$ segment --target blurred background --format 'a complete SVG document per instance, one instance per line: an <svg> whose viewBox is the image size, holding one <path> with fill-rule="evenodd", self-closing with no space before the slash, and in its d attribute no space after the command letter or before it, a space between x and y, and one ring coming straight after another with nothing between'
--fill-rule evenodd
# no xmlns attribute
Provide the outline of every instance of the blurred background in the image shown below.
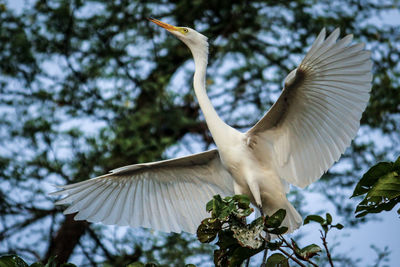
<svg viewBox="0 0 400 267"><path fill-rule="evenodd" d="M356 184L366 170L378 161L395 159L400 153L400 5L398 1L350 0L243 1L211 0L96 1L72 0L0 0L0 254L16 253L30 263L57 255L60 261L68 261L81 266L121 266L137 260L152 261L165 266L180 266L191 263L201 266L212 266L212 246L200 244L194 236L187 234L166 234L143 229L108 226L73 220L73 216L63 216L61 207L54 206L55 198L47 195L55 189L53 185L70 183L88 179L124 165L163 159L201 151L215 147L192 90L192 78L194 67L189 50L178 40L144 18L151 16L175 25L192 27L209 37L210 53L207 84L208 93L220 116L229 124L243 131L252 126L279 96L285 76L298 65L318 33L325 26L329 33L339 26L343 35L353 33L356 42L364 42L372 54L374 79L370 102L363 116L358 136L340 160L316 183L303 190L291 187L290 199L303 216L313 213L323 214L329 211L346 229L333 231L328 238L336 266L396 266L400 260L400 230L397 210L356 220L354 212L358 200L349 199ZM317 225L310 224L291 235L301 244L320 243ZM323 267L326 260L322 257L319 263ZM250 264L257 265L257 257Z"/></svg>

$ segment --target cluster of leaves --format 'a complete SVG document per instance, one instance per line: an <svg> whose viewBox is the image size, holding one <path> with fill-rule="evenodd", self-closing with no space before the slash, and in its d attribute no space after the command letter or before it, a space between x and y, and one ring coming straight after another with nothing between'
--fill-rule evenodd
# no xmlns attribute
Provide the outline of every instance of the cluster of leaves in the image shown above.
<svg viewBox="0 0 400 267"><path fill-rule="evenodd" d="M310 215L305 218L304 223L305 224L307 224L313 221L314 222L319 223L323 231L320 230L321 235L321 239L325 248L328 260L331 266L333 266L333 263L331 255L329 251L326 239L327 237L328 232L333 228L335 228L339 230L343 229L343 225L339 223L335 224L332 224L332 216L328 213L326 213L325 219L322 217L318 215ZM310 251L319 249L319 246L318 248L314 247L310 247Z"/></svg>
<svg viewBox="0 0 400 267"><path fill-rule="evenodd" d="M319 223L326 234L331 228L336 228L340 230L343 229L343 225L339 223L334 225L332 223L332 215L331 217L330 213L326 213L326 215L325 219L322 217L318 215L310 215L305 218L304 223L305 224L307 224L313 221L314 222Z"/></svg>
<svg viewBox="0 0 400 267"><path fill-rule="evenodd" d="M263 266L271 267L276 266L289 266L289 260L295 261L298 265L303 266L303 261L314 264L310 259L322 251L318 245L312 244L302 248L292 239L288 242L282 235L287 232L288 228L281 225L286 215L286 211L281 209L270 216L262 216L257 218L250 223L246 223L246 219L253 211L248 197L244 195L236 195L232 197L221 198L218 194L211 201L207 203L207 211L211 213L211 217L204 219L198 228L197 232L197 236L200 241L204 243L209 243L217 239L216 245L220 248L214 251L214 262L216 266L238 266L255 254L264 251L264 255ZM331 215L327 214L325 219L317 215L312 215L307 217L305 223L312 221L320 223L325 232L324 239L331 228L343 229L341 224L332 225L332 219ZM267 259L267 250L282 252L273 254Z"/></svg>
<svg viewBox="0 0 400 267"><path fill-rule="evenodd" d="M8 255L0 257L0 267L75 267L77 266L71 263L63 263L61 264L57 262L56 258L52 257L49 260L46 264L40 263L42 262L37 262L30 265L27 264L24 260L19 257L15 255Z"/></svg>
<svg viewBox="0 0 400 267"><path fill-rule="evenodd" d="M250 207L250 202L247 196L243 195L236 195L232 197L227 197L223 199L217 194L212 200L208 202L206 208L208 212L211 212L211 217L203 220L198 228L197 233L198 239L203 243L207 243L212 242L218 235L218 243L219 249L214 251L214 262L216 266L236 266L240 264L246 259L263 250L264 240L260 237L263 230L263 222L261 217L250 224L246 224L246 217L250 215L254 210Z"/></svg>
<svg viewBox="0 0 400 267"><path fill-rule="evenodd" d="M353 193L352 197L365 195L364 199L359 203L356 209L356 217L362 217L370 213L379 213L384 210L388 211L393 209L394 206L400 202L400 156L395 162L381 162L370 168L368 172L365 173L358 183ZM396 213L400 214L400 209L398 209Z"/></svg>
<svg viewBox="0 0 400 267"><path fill-rule="evenodd" d="M22 259L16 255L6 255L0 257L0 267L75 267L77 266L71 263L64 263L60 264L57 260L56 257L51 257L48 262L45 264L41 262L37 262L30 265L29 265ZM126 265L126 267L157 267L158 265L154 263L146 263L146 264L139 262L135 262L130 264ZM196 266L192 264L188 264L184 266L187 267L194 267ZM115 266L117 265L113 265L111 266ZM108 265L103 265L106 266Z"/></svg>

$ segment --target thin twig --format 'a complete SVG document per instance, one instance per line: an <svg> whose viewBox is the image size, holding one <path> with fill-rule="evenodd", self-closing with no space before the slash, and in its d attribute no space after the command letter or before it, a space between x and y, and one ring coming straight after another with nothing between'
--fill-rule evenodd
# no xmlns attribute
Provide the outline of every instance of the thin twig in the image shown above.
<svg viewBox="0 0 400 267"><path fill-rule="evenodd" d="M249 267L250 259L251 257L247 259L245 267Z"/></svg>
<svg viewBox="0 0 400 267"><path fill-rule="evenodd" d="M296 262L299 266L304 267L305 267L307 266L302 263L297 259L291 255L281 248L278 248L280 252L281 251L284 254L289 258Z"/></svg>
<svg viewBox="0 0 400 267"><path fill-rule="evenodd" d="M100 240L97 235L94 231L94 230L90 228L90 226L86 228L88 232L91 237L95 242L103 251L105 255L108 260L112 260L115 258L112 255L103 244Z"/></svg>
<svg viewBox="0 0 400 267"><path fill-rule="evenodd" d="M290 243L288 243L286 239L281 236L279 236L280 240L282 240L286 245L286 247L290 248L294 253L295 249ZM312 265L316 267L318 267L318 265L313 262L309 259L303 259Z"/></svg>
<svg viewBox="0 0 400 267"><path fill-rule="evenodd" d="M267 257L268 253L268 248L266 247L264 251L263 260L262 259L262 264L266 264Z"/></svg>
<svg viewBox="0 0 400 267"><path fill-rule="evenodd" d="M320 230L321 234L321 238L323 242L324 247L326 251L327 256L331 267L334 267L330 252L329 251L326 239L327 235L327 232L323 233L322 230Z"/></svg>
<svg viewBox="0 0 400 267"><path fill-rule="evenodd" d="M93 259L93 255L89 255L91 254L89 253L85 250L85 246L82 245L81 241L79 241L78 244L80 247L83 253L88 260L91 264L91 266L95 267L96 266L97 266L95 261Z"/></svg>

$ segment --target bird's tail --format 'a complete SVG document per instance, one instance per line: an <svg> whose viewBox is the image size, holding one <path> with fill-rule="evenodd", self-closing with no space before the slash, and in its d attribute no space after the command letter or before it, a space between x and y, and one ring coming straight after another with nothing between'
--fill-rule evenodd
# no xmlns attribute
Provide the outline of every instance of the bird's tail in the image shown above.
<svg viewBox="0 0 400 267"><path fill-rule="evenodd" d="M288 229L287 233L291 233L295 230L299 228L302 224L302 218L295 208L293 207L291 203L287 201L285 207L283 207L286 211L286 216L282 224L284 226L288 227Z"/></svg>

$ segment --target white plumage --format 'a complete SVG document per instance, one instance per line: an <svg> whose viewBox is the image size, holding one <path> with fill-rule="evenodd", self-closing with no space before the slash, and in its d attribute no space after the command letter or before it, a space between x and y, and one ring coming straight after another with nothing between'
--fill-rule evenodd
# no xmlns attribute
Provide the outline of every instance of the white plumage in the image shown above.
<svg viewBox="0 0 400 267"><path fill-rule="evenodd" d="M307 54L298 67L287 76L282 94L277 101L258 123L246 133L242 133L225 124L218 116L206 94L205 85L205 78L208 50L207 38L194 30L184 27L177 27L152 19L150 20L166 29L184 42L190 49L193 55L196 67L194 78L194 89L205 118L218 149L170 160L126 166L112 171L108 174L75 184L60 186L61 190L51 194L67 196L55 204L70 204L64 213L68 214L78 212L74 219L111 224L147 227L167 232L195 232L202 219L206 217L205 205L216 193L225 196L234 194L247 194L253 203L261 208L265 214L270 214L281 208L288 210L283 224L289 227L289 233L301 226L302 218L286 198L286 182L303 188L318 179L340 156L350 144L357 132L362 114L368 102L372 79L370 53L364 50L364 44L350 45L353 35L348 35L338 41L339 29L337 29L325 39L325 28L320 33Z"/></svg>
<svg viewBox="0 0 400 267"><path fill-rule="evenodd" d="M78 212L74 219L123 226L128 225L134 227L146 227L168 232L179 232L183 231L194 233L200 221L206 217L205 205L216 193L225 196L233 194L233 181L229 174L221 165L217 150L212 150L205 152L176 159L144 164L131 165L114 170L110 173L96 178L69 185L61 186L63 190L51 194L69 194L66 198L59 200L55 204L62 204L73 203L63 212L67 214Z"/></svg>

